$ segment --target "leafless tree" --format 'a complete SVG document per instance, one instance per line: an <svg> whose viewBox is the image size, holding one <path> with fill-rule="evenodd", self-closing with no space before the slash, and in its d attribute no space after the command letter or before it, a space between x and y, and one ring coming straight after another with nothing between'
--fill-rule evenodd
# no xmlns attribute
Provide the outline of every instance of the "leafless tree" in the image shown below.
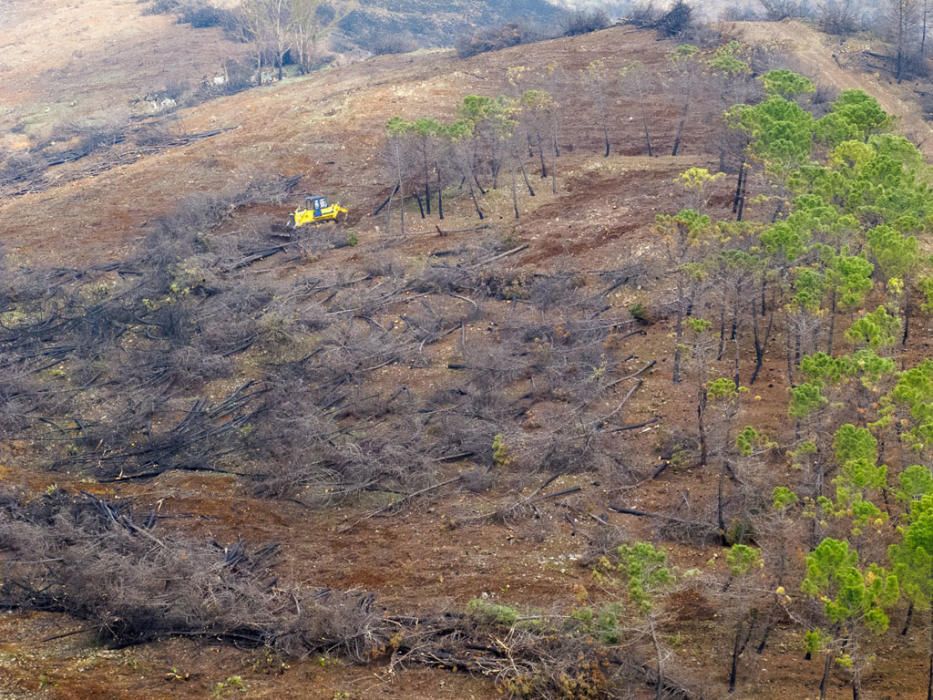
<svg viewBox="0 0 933 700"><path fill-rule="evenodd" d="M818 19L820 27L823 31L833 34L847 34L856 30L859 24L861 9L859 0L823 0L818 7Z"/></svg>
<svg viewBox="0 0 933 700"><path fill-rule="evenodd" d="M927 14L926 3L921 0L886 0L884 11L887 30L894 47L895 55L895 77L899 82L905 77L909 61L915 52L913 46L919 41L925 49L925 35L926 23L921 24L921 17L925 18ZM918 29L922 32L922 40L918 36Z"/></svg>
<svg viewBox="0 0 933 700"><path fill-rule="evenodd" d="M800 0L759 0L760 4L764 7L768 19L774 21L779 21L790 18L802 16L805 12L805 4Z"/></svg>
<svg viewBox="0 0 933 700"><path fill-rule="evenodd" d="M241 40L250 44L253 48L257 77L256 75L257 84L261 86L263 79L263 67L265 63L265 59L272 41L271 33L266 20L265 8L261 0L252 0L242 3L236 10L237 21L236 26L238 35Z"/></svg>
<svg viewBox="0 0 933 700"><path fill-rule="evenodd" d="M284 77L284 66L287 58L294 52L294 59L305 73L311 69L317 56L320 42L329 30L343 15L339 12L325 12L324 7L333 9L320 0L245 0L237 10L238 27L241 37L254 44L260 84L262 77L261 73L265 55L271 53L279 81Z"/></svg>
<svg viewBox="0 0 933 700"><path fill-rule="evenodd" d="M673 85L676 93L680 99L680 117L678 121L672 151L672 156L677 156L682 146L683 133L687 122L693 101L693 97L701 86L697 84L703 75L696 55L698 50L690 45L682 45L673 51L670 57L674 73Z"/></svg>
<svg viewBox="0 0 933 700"><path fill-rule="evenodd" d="M392 204L397 195L399 203L399 225L401 234L405 235L405 213L406 183L410 174L412 157L411 138L409 133L402 131L390 131L387 146L387 154L388 164L394 184L393 189L389 196L386 211L387 230L389 230L391 223Z"/></svg>
<svg viewBox="0 0 933 700"><path fill-rule="evenodd" d="M609 101L608 90L611 80L608 70L602 60L594 60L581 73L582 81L593 102L599 122L598 125L603 135L604 149L604 156L609 157L611 146L609 134Z"/></svg>
<svg viewBox="0 0 933 700"><path fill-rule="evenodd" d="M648 109L650 99L649 82L657 78L650 75L646 66L638 61L630 63L624 67L620 75L622 83L622 90L624 94L636 103L641 121L644 135L646 155L655 156L655 150L652 139L651 130L651 120Z"/></svg>
<svg viewBox="0 0 933 700"><path fill-rule="evenodd" d="M290 12L288 30L292 37L292 43L295 54L295 60L303 72L307 72L311 70L320 50L320 43L331 27L339 21L339 17L332 17L325 21L323 10L325 3L321 0L290 0Z"/></svg>
<svg viewBox="0 0 933 700"><path fill-rule="evenodd" d="M930 0L922 0L922 18L921 35L919 55L921 61L926 61L926 48L929 18L930 14Z"/></svg>

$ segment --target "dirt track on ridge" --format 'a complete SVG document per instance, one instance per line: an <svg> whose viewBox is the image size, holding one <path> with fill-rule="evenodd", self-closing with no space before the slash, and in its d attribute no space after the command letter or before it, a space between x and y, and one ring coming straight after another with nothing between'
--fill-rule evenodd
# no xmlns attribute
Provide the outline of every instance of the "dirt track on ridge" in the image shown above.
<svg viewBox="0 0 933 700"><path fill-rule="evenodd" d="M798 21L780 22L742 22L729 25L733 33L740 39L749 44L776 45L787 50L800 61L803 72L816 77L820 83L830 85L840 90L861 89L874 96L887 112L896 116L898 120L898 129L906 136L918 144L927 158L933 157L933 127L925 121L917 105L909 99L907 84L900 85L879 75L844 68L839 59L847 50L844 45L831 46L829 37Z"/></svg>

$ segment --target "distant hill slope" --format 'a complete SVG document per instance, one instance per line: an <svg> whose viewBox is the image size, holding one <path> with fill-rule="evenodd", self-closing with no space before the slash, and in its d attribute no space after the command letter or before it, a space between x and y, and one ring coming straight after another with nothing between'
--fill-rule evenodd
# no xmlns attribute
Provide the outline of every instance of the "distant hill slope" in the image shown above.
<svg viewBox="0 0 933 700"><path fill-rule="evenodd" d="M899 131L919 145L927 157L933 157L933 126L923 118L921 108L912 95L916 87L910 83L898 84L888 75L867 73L847 66L849 48L803 22L789 20L781 22L742 22L725 25L738 39L753 45L772 46L788 53L799 63L800 71L812 77L820 84L831 86L838 90L861 89L875 97L887 112L897 118Z"/></svg>
<svg viewBox="0 0 933 700"><path fill-rule="evenodd" d="M365 49L377 49L394 40L406 41L421 47L452 46L458 36L486 27L495 27L512 21L544 29L556 29L567 11L546 0L516 0L509 2L497 2L486 0L451 0L447 2L433 2L422 0L361 0L359 8L350 13L340 24L343 33L355 43Z"/></svg>
<svg viewBox="0 0 933 700"><path fill-rule="evenodd" d="M145 14L151 5L137 0L44 0L41 4L24 0L0 0L0 150L16 151L51 135L51 130L64 124L89 123L122 123L131 115L146 111L147 104L138 102L147 96L177 86L194 87L223 73L224 60L247 57L250 48L227 37L220 28L198 29L177 22L175 14ZM494 27L517 21L553 32L567 11L545 0L516 0L512 2L493 2L489 0L452 0L444 3L421 0L358 0L353 11L342 21L337 50L353 52L356 47L380 53L388 45L405 50L423 47L452 46L459 36L484 27ZM235 7L237 0L209 0L212 5L227 8Z"/></svg>
<svg viewBox="0 0 933 700"><path fill-rule="evenodd" d="M22 148L29 144L29 138L47 139L49 127L69 123L122 123L131 113L141 111L133 102L173 85L186 83L195 85L223 72L223 60L245 54L247 46L227 40L219 28L197 29L178 23L173 15L143 15L145 6L135 0L1 0L0 5L0 148Z"/></svg>

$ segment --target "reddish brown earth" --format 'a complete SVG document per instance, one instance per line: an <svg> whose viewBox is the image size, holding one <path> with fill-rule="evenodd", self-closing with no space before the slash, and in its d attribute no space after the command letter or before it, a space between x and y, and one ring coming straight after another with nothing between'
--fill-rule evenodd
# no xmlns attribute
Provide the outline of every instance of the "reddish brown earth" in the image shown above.
<svg viewBox="0 0 933 700"><path fill-rule="evenodd" d="M255 271L286 277L355 268L372 252L388 252L413 265L432 252L475 240L475 232L438 237L433 224L411 217L405 239L386 232L386 219L368 216L389 189L381 172L383 124L395 114L450 116L464 94L504 92L508 67L556 65L571 74L598 57L615 67L634 59L661 67L671 46L646 33L614 29L578 38L535 44L461 61L446 52L380 58L220 99L180 112L172 127L179 135L229 127L218 136L106 170L107 152L62 168L63 184L0 203L0 235L10 262L33 265L92 264L118 257L139 241L148 222L171 211L185 196L241 189L249 180L268 175L302 175L302 188L330 193L350 206L358 247L332 250L288 266L258 265ZM649 524L605 510L609 500L650 511L710 499L716 484L700 470L669 468L664 477L633 491L622 489L618 474L599 472L564 475L553 488L581 487L580 494L540 506L540 516L506 524L460 524L512 501L517 488L528 494L541 482L538 475L503 474L494 490L481 494L445 490L389 517L366 517L383 503L362 501L319 510L254 498L234 478L166 474L152 482L99 487L74 476L34 471L28 445L0 445L1 480L37 494L53 485L132 499L142 511L158 503L163 514L179 516L166 525L228 541L281 542L285 556L279 572L286 581L374 591L387 610L408 612L460 608L480 594L530 610L567 610L579 586L592 585L588 562L604 529L591 516L606 519L621 537L651 536ZM326 657L283 663L258 651L177 639L116 651L98 647L80 622L57 614L0 613L0 698L191 698L207 696L265 698L496 698L493 680L433 670L351 666ZM683 156L644 157L632 99L612 106L616 155L599 158L601 134L585 116L566 126L561 140L575 147L559 160L558 193L536 179L538 197L522 197L522 219L514 223L508 196L492 194L486 201L494 234L530 246L507 264L526 271L578 270L595 292L595 272L622 267L637 252L655 244L654 214L676 210L671 181L688 166L716 164L710 147L713 105L698 104L687 129ZM621 448L652 462L662 432L692 425L690 387L672 388L667 357L671 328L661 322L624 343L632 372L654 358L659 362L624 415L628 423L658 416L661 424L628 436ZM816 697L819 662L802 662L799 633L780 630L763 656L746 661L737 697L764 700ZM684 667L714 698L722 695L729 630L721 629L716 613L700 598L682 602L678 628L666 636ZM865 683L865 698L920 698L925 659L923 632L917 628L906 642L886 637ZM785 420L786 388L780 360L766 367L742 419L774 429ZM425 389L441 381L458 348L452 339L427 348L427 369L387 367L374 374L375 384ZM10 64L8 43L0 49L0 64L17 83L16 109L49 99L26 66ZM648 105L658 144L668 150L675 130L673 97L661 91ZM285 218L292 203L240 211L227 226L265 226ZM674 546L679 566L721 567L712 548ZM474 226L469 201L450 201L447 229ZM609 298L615 310L664 289L623 290ZM86 11L87 0L57 9L86 16L90 37L105 20ZM191 61L192 75L211 66L214 36ZM12 34L13 42L33 43L47 19L25 22L31 33ZM466 329L466 342L489 342L486 321ZM132 31L174 30L165 18L151 18ZM44 57L58 65L73 59L61 45ZM834 678L830 698L850 697L842 677ZM574 113L589 113L583 96L563 98L575 101ZM66 84L85 84L86 74L69 72ZM113 6L129 17L137 6L127 1ZM237 675L245 688L216 686ZM140 48L136 34L116 40ZM88 104L105 105L88 92ZM123 94L119 79L110 95Z"/></svg>

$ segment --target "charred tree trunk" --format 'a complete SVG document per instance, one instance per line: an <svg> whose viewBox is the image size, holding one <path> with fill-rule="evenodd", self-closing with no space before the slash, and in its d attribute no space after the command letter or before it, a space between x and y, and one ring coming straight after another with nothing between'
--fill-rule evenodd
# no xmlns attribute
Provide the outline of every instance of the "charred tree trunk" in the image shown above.
<svg viewBox="0 0 933 700"><path fill-rule="evenodd" d="M830 317L827 344L827 354L832 355L833 351L834 341L837 306L837 293L835 289L832 290L830 301Z"/></svg>
<svg viewBox="0 0 933 700"><path fill-rule="evenodd" d="M672 378L673 383L680 384L681 380L682 346L684 317L684 300L679 300L675 323L675 343L673 363Z"/></svg>
<svg viewBox="0 0 933 700"><path fill-rule="evenodd" d="M649 616L649 625L656 656L656 662L657 680L656 685L655 700L662 700L663 684L663 656L655 627L653 618Z"/></svg>
<svg viewBox="0 0 933 700"><path fill-rule="evenodd" d="M469 185L469 191L477 214L480 220L485 219L485 216L479 205L474 188L472 182Z"/></svg>
<svg viewBox="0 0 933 700"><path fill-rule="evenodd" d="M730 337L729 339L735 341L737 337L739 321L738 322L739 314L739 302L741 294L741 285L737 285L734 291L732 313Z"/></svg>
<svg viewBox="0 0 933 700"><path fill-rule="evenodd" d="M826 700L826 695L828 682L833 660L833 655L827 652L824 656L824 661L823 670L819 687L819 696L820 700Z"/></svg>
<svg viewBox="0 0 933 700"><path fill-rule="evenodd" d="M676 131L672 152L672 156L677 156L679 152L682 140L682 137L689 111L690 101L689 92L686 97Z"/></svg>
<svg viewBox="0 0 933 700"><path fill-rule="evenodd" d="M926 52L925 47L927 39L928 20L929 12L929 0L924 0L923 5L920 49L920 59L923 63L926 59Z"/></svg>
<svg viewBox="0 0 933 700"><path fill-rule="evenodd" d="M773 620L769 619L762 634L761 640L756 648L756 653L760 655L763 653L766 648L767 642L771 632L774 626Z"/></svg>
<svg viewBox="0 0 933 700"><path fill-rule="evenodd" d="M399 191L397 186L390 195L385 204L386 214L386 230L387 234L391 234L392 205L395 197L395 194Z"/></svg>
<svg viewBox="0 0 933 700"><path fill-rule="evenodd" d="M732 652L729 677L728 678L728 692L732 694L735 690L737 679L738 661L745 650L754 630L757 614L752 610L747 628L743 620L740 619L736 626L734 641Z"/></svg>
<svg viewBox="0 0 933 700"><path fill-rule="evenodd" d="M390 205L392 198L399 190L397 183L395 187L390 194L373 212L373 216L377 216L384 208Z"/></svg>
<svg viewBox="0 0 933 700"><path fill-rule="evenodd" d="M720 307L720 323L719 340L716 360L721 361L724 352L725 336L725 327L726 305L725 297L723 297Z"/></svg>
<svg viewBox="0 0 933 700"><path fill-rule="evenodd" d="M762 317L767 312L766 293L767 286L766 281L766 277L763 273L761 277L760 292L760 307Z"/></svg>
<svg viewBox="0 0 933 700"><path fill-rule="evenodd" d="M643 120L643 126L647 152L648 157L654 157L654 152L651 137L647 113L643 108L642 112Z"/></svg>
<svg viewBox="0 0 933 700"><path fill-rule="evenodd" d="M734 341L734 372L733 377L736 391L739 391L741 387L740 378L740 365L741 357L740 344L737 337Z"/></svg>
<svg viewBox="0 0 933 700"><path fill-rule="evenodd" d="M533 188L523 163L519 163L520 168L529 196L533 197L537 196Z"/></svg>
<svg viewBox="0 0 933 700"><path fill-rule="evenodd" d="M717 489L717 526L719 530L720 538L720 542L723 547L728 547L729 543L724 513L724 493L723 489L725 477L725 463L724 463L720 470Z"/></svg>
<svg viewBox="0 0 933 700"><path fill-rule="evenodd" d="M748 167L744 160L740 163L739 179L738 177L737 191L734 204L734 211L737 221L743 221L747 195Z"/></svg>
<svg viewBox="0 0 933 700"><path fill-rule="evenodd" d="M927 700L933 700L933 606L931 606L928 615L928 633L931 637L928 641L928 677Z"/></svg>
<svg viewBox="0 0 933 700"><path fill-rule="evenodd" d="M907 633L911 624L914 611L914 604L912 600L909 604L904 623L901 633L902 636L906 636Z"/></svg>
<svg viewBox="0 0 933 700"><path fill-rule="evenodd" d="M511 190L514 215L517 221L520 217L520 212L518 204L517 187L517 178L514 165L510 170L511 176Z"/></svg>
<svg viewBox="0 0 933 700"><path fill-rule="evenodd" d="M698 420L698 428L700 447L700 465L706 467L708 459L708 448L705 421L705 413L708 397L705 385L698 390L697 418Z"/></svg>
<svg viewBox="0 0 933 700"><path fill-rule="evenodd" d="M733 213L737 214L739 209L739 204L742 194L743 183L745 176L745 162L743 159L740 164L736 185L736 188L734 196L732 209Z"/></svg>
<svg viewBox="0 0 933 700"><path fill-rule="evenodd" d="M762 368L769 334L770 334L770 320L769 323L769 331L762 337L759 324L760 320L757 301L753 300L751 305L752 309L752 324L755 358L755 367L750 378L750 384L754 384ZM771 318L773 321L773 312Z"/></svg>
<svg viewBox="0 0 933 700"><path fill-rule="evenodd" d="M784 202L783 200L780 200L777 207L776 207L771 219L771 223L775 223L783 212Z"/></svg>
<svg viewBox="0 0 933 700"><path fill-rule="evenodd" d="M444 219L443 199L443 185L441 177L440 169L437 167L437 172L438 184L437 188L438 204L438 211L439 219L442 220Z"/></svg>
<svg viewBox="0 0 933 700"><path fill-rule="evenodd" d="M426 150L423 160L424 178L424 198L426 205L426 209L427 215L431 216L431 201L430 178L430 174Z"/></svg>
<svg viewBox="0 0 933 700"><path fill-rule="evenodd" d="M397 181L397 190L399 194L400 228L401 235L405 235L405 195L403 175L402 170L401 149L401 145L398 139L395 139L394 147Z"/></svg>
<svg viewBox="0 0 933 700"><path fill-rule="evenodd" d="M744 215L746 199L745 192L745 184L743 181L743 191L739 201L739 207L737 213L737 221L742 222L744 219Z"/></svg>
<svg viewBox="0 0 933 700"><path fill-rule="evenodd" d="M902 347L906 347L909 338L912 307L910 296L909 280L905 280L904 296L905 296L903 313L904 317L904 322L902 339L901 341Z"/></svg>
<svg viewBox="0 0 933 700"><path fill-rule="evenodd" d="M400 216L400 234L403 235L405 234L405 197L404 192L400 190L399 197L399 207L398 205Z"/></svg>
<svg viewBox="0 0 933 700"><path fill-rule="evenodd" d="M536 136L541 169L541 178L545 180L548 176L548 172L544 154L542 138L539 130L537 131Z"/></svg>

